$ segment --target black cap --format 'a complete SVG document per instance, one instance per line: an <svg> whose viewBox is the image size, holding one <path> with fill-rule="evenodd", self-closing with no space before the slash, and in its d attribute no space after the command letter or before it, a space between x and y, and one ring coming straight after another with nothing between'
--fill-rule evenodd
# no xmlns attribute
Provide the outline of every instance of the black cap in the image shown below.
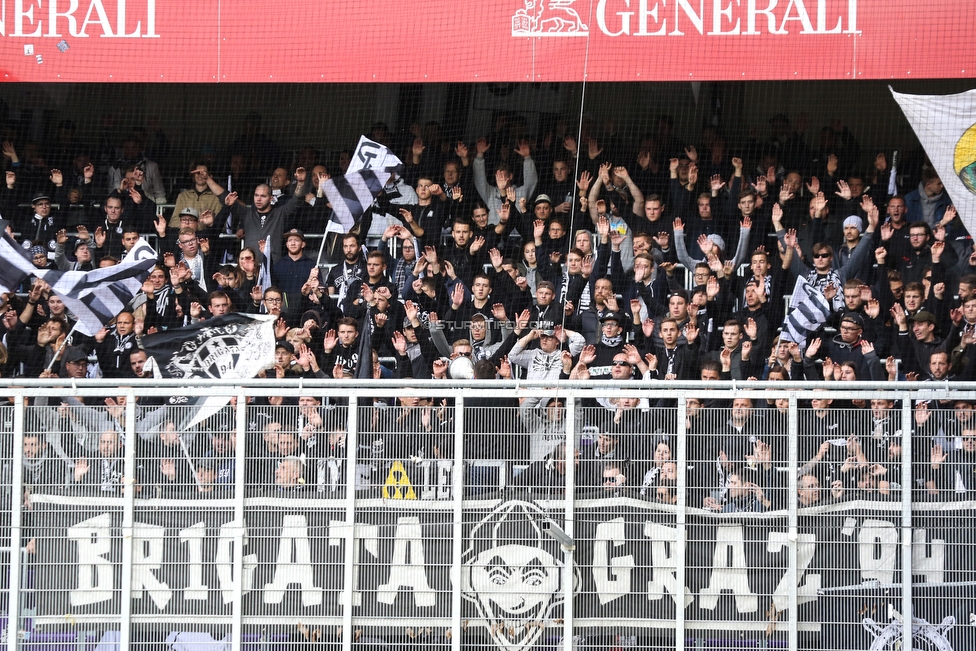
<svg viewBox="0 0 976 651"><path fill-rule="evenodd" d="M284 239L286 242L288 238L294 236L299 237L304 243L305 239L305 235L301 230L297 229L292 229L284 233Z"/></svg>
<svg viewBox="0 0 976 651"><path fill-rule="evenodd" d="M87 363L88 353L80 346L70 346L66 347L62 356L62 362L65 363L73 362L81 360L85 360Z"/></svg>
<svg viewBox="0 0 976 651"><path fill-rule="evenodd" d="M35 196L31 201L32 205L44 200L50 201L52 199L46 194L42 193Z"/></svg>
<svg viewBox="0 0 976 651"><path fill-rule="evenodd" d="M852 323L862 330L864 325L862 317L858 314L854 312L848 312L843 315L842 322L847 322Z"/></svg>
<svg viewBox="0 0 976 651"><path fill-rule="evenodd" d="M622 315L618 312L611 311L606 313L600 318L600 322L603 323L607 321L615 321L619 324L623 322Z"/></svg>
<svg viewBox="0 0 976 651"><path fill-rule="evenodd" d="M289 342L285 340L280 340L276 342L275 349L283 348L293 355L296 354L293 345Z"/></svg>

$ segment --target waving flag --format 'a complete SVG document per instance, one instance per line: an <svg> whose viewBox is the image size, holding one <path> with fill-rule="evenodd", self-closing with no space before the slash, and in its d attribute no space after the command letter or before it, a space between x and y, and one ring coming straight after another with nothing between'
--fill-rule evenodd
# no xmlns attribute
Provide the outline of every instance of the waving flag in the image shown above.
<svg viewBox="0 0 976 651"><path fill-rule="evenodd" d="M256 377L260 371L274 365L275 337L274 329L275 317L268 315L249 315L233 313L198 322L188 326L144 336L141 343L149 358L145 367L155 378L179 378L249 379ZM198 398L175 396L171 399L171 404L188 407L181 429L188 429L214 415L229 401L228 397L213 396Z"/></svg>
<svg viewBox="0 0 976 651"><path fill-rule="evenodd" d="M0 218L0 264L0 293L6 293L16 291L27 277L33 274L37 269L32 263L30 254L21 246L16 243L6 231L9 222Z"/></svg>
<svg viewBox="0 0 976 651"><path fill-rule="evenodd" d="M390 152L387 147L362 136L351 160L347 173L343 176L330 179L324 182L323 190L328 198L333 211L332 221L327 230L331 232L348 232L381 192L392 175L402 170L402 161Z"/></svg>
<svg viewBox="0 0 976 651"><path fill-rule="evenodd" d="M54 293L61 297L67 308L78 320L77 330L89 336L93 336L126 308L141 288L142 284L157 261L156 252L141 237L118 265L86 271L35 270L35 275L50 284Z"/></svg>
<svg viewBox="0 0 976 651"><path fill-rule="evenodd" d="M976 89L959 94L940 96L900 94L889 88L916 134L925 151L939 175L961 219L970 233L976 233Z"/></svg>
<svg viewBox="0 0 976 651"><path fill-rule="evenodd" d="M791 299L791 308L783 322L781 337L781 341L788 341L797 343L802 347L806 343L807 333L815 330L825 323L831 312L830 304L820 291L806 280L803 276L798 276Z"/></svg>

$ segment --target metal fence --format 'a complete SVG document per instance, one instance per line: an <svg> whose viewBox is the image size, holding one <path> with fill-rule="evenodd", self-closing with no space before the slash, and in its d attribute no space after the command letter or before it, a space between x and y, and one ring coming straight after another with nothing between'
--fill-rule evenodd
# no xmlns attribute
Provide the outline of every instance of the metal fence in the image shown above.
<svg viewBox="0 0 976 651"><path fill-rule="evenodd" d="M9 649L283 649L421 646L446 649L740 649L973 649L976 606L976 415L976 385L790 383L570 383L554 388L500 383L354 382L228 385L140 384L120 388L102 380L67 387L28 381L7 389L11 404L1 408L4 427L6 610Z"/></svg>

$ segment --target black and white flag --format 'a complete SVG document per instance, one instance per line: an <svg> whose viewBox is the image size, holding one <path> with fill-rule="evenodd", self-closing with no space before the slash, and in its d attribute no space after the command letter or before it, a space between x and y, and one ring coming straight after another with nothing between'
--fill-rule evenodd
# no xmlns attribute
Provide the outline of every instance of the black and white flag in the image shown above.
<svg viewBox="0 0 976 651"><path fill-rule="evenodd" d="M233 313L198 322L188 326L145 336L140 341L149 358L144 369L151 371L154 377L183 379L202 378L239 380L255 378L260 371L274 366L275 338L274 325L276 318L271 315L250 315ZM196 408L181 428L187 429L209 418L228 402L229 397L211 396L198 399L187 399L181 403Z"/></svg>
<svg viewBox="0 0 976 651"><path fill-rule="evenodd" d="M0 218L0 264L0 293L6 293L16 291L27 277L31 275L37 270L32 263L30 254L21 246L16 243L6 231L9 222Z"/></svg>
<svg viewBox="0 0 976 651"><path fill-rule="evenodd" d="M816 330L827 320L831 312L830 304L818 289L811 284L802 276L798 276L791 299L791 309L784 320L780 337L781 341L795 342L802 347L806 341L807 332Z"/></svg>
<svg viewBox="0 0 976 651"><path fill-rule="evenodd" d="M348 232L381 192L391 176L402 168L402 162L385 147L362 136L345 175L329 179L323 183L323 190L328 198L333 211L332 221L327 230L331 232Z"/></svg>
<svg viewBox="0 0 976 651"><path fill-rule="evenodd" d="M142 284L157 261L157 253L141 237L118 265L85 271L34 270L35 275L50 284L53 292L61 298L70 312L77 318L77 330L91 337L123 311L141 289Z"/></svg>

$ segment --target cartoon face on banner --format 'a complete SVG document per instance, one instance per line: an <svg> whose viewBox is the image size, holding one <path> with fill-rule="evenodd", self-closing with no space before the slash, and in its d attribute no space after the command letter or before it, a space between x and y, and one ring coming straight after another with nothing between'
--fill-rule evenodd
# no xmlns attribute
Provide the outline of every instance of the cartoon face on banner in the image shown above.
<svg viewBox="0 0 976 651"><path fill-rule="evenodd" d="M579 588L575 573L567 570L560 556L558 545L544 534L540 524L549 517L542 509L528 502L512 500L500 505L480 522L472 531L462 559L461 588L463 597L473 603L489 628L491 636L499 648L509 651L524 651L534 645L564 600L565 581L573 580L574 591Z"/></svg>
<svg viewBox="0 0 976 651"><path fill-rule="evenodd" d="M913 634L910 647L910 651L953 651L952 646L945 635L956 623L955 616L946 616L940 624L931 624L924 619L914 618L912 628ZM892 651L904 649L902 621L894 618L890 623L883 627L869 617L862 621L863 628L876 637L869 650L874 651Z"/></svg>

